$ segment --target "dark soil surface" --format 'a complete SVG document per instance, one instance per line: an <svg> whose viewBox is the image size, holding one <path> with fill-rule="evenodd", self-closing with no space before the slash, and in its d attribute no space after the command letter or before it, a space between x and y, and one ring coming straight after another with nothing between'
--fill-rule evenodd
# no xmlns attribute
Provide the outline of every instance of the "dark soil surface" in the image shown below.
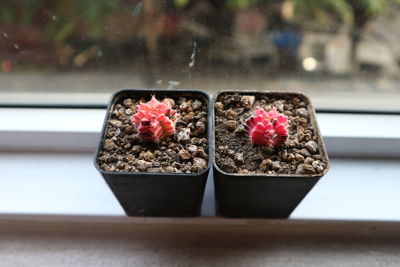
<svg viewBox="0 0 400 267"><path fill-rule="evenodd" d="M307 100L292 96L283 99L281 96L251 94L241 95L237 93L226 93L219 96L215 104L216 152L215 156L217 165L224 171L229 173L252 174L266 174L270 175L281 174L298 174L305 175L322 173L327 166L327 160L321 153L321 143L311 123ZM247 130L244 125L246 120L253 115L256 108L263 108L267 111L271 109L273 106L281 113L287 116L289 120L289 136L284 146L271 151L261 146L257 146L252 144L247 134Z"/></svg>
<svg viewBox="0 0 400 267"><path fill-rule="evenodd" d="M137 99L131 98L123 99L113 106L111 113L111 117L107 122L107 126L103 146L99 154L98 161L100 168L106 171L124 172L191 173L195 173L205 169L208 164L207 114L208 105L204 99L179 97L177 98L169 98L173 108L180 114L180 118L176 125L176 131L174 135L157 143L145 143L141 141L137 134L136 130L131 121L132 115L136 113L136 106L141 101L146 102L151 99ZM164 99L157 99L161 101Z"/></svg>

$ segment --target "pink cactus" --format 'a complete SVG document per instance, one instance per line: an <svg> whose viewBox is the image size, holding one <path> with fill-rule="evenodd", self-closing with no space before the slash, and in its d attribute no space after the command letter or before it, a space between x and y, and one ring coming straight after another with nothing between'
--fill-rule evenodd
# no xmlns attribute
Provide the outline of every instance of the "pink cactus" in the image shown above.
<svg viewBox="0 0 400 267"><path fill-rule="evenodd" d="M246 120L246 125L248 129L248 133L251 141L253 144L265 146L269 148L269 149L273 149L283 145L288 137L288 118L282 114L281 114L274 108L266 112L264 109L258 108L255 112L253 116Z"/></svg>
<svg viewBox="0 0 400 267"><path fill-rule="evenodd" d="M132 121L137 130L139 135L143 141L148 142L158 142L162 139L169 136L173 135L175 132L175 126L179 116L176 111L172 109L170 103L165 100L161 102L159 101L153 96L149 102L145 103L140 103L137 107L137 113L132 117Z"/></svg>

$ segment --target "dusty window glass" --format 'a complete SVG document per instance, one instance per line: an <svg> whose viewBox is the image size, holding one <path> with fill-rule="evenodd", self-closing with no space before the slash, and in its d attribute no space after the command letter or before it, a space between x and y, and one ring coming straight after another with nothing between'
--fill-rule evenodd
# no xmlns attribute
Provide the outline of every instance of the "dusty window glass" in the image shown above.
<svg viewBox="0 0 400 267"><path fill-rule="evenodd" d="M273 90L278 91L300 91L309 95L317 107L328 109L400 110L399 66L400 46L400 27L399 0L287 0L283 1L265 0L86 0L1 0L0 8L0 102L40 102L47 95L42 93L58 93L51 96L68 99L73 103L77 98L67 96L79 93L81 102L94 100L94 93L109 93L121 88L198 88L212 93L221 89ZM105 104L106 98L100 98L99 102Z"/></svg>

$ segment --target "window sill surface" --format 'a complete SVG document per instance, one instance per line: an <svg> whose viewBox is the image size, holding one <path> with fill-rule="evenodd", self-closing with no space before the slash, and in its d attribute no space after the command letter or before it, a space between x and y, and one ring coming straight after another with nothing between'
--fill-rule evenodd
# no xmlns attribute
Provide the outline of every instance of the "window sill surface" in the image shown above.
<svg viewBox="0 0 400 267"><path fill-rule="evenodd" d="M179 219L139 218L127 218L119 204L100 175L94 167L92 153L32 153L1 152L0 157L0 168L2 172L0 182L0 218L37 218L62 217L63 221L69 216L74 220L87 220L87 216L99 221L113 219L124 221L148 222L152 221L177 222ZM299 220L334 220L375 221L400 221L400 211L397 204L400 203L400 181L398 177L398 159L337 158L331 158L331 170L316 185L291 215L290 219ZM215 217L215 208L213 179L210 173L205 193L201 217L181 221L190 222L196 222L228 223L229 220Z"/></svg>

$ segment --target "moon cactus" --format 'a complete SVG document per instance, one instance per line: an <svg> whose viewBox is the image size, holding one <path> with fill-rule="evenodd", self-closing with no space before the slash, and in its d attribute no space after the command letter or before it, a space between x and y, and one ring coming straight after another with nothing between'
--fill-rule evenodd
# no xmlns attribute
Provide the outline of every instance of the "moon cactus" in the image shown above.
<svg viewBox="0 0 400 267"><path fill-rule="evenodd" d="M254 144L268 147L269 149L273 149L278 147L284 144L288 137L288 118L279 112L274 108L267 112L263 109L257 108L253 116L246 120L246 125L248 129L248 134L252 143Z"/></svg>
<svg viewBox="0 0 400 267"><path fill-rule="evenodd" d="M160 102L153 96L149 102L145 103L140 103L137 107L137 113L132 117L132 121L141 139L146 142L154 142L156 143L163 139L172 135L175 133L175 126L178 119L179 115L176 111L171 108L171 103L165 100Z"/></svg>

